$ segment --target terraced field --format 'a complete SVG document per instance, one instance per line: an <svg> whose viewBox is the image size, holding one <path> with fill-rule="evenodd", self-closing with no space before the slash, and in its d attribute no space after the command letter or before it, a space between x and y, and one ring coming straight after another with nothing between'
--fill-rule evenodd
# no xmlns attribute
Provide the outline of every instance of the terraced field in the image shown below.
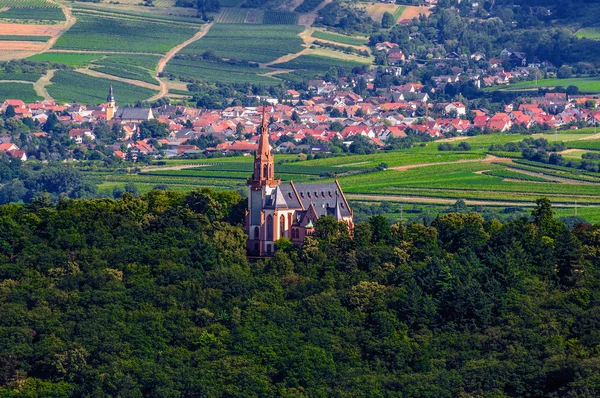
<svg viewBox="0 0 600 398"><path fill-rule="evenodd" d="M272 61L287 54L294 53L301 51L303 41L298 35L304 28L293 25L261 25L215 24L203 38L184 48L180 53L196 55L211 49L217 56L228 59L245 60L264 63Z"/></svg>
<svg viewBox="0 0 600 398"><path fill-rule="evenodd" d="M49 94L56 100L60 102L75 102L87 104L96 104L104 102L108 89L112 84L116 96L118 96L121 104L133 103L137 100L144 100L149 98L156 94L156 91L126 83L89 76L73 71L66 71L58 70L51 80L52 84L47 87Z"/></svg>
<svg viewBox="0 0 600 398"><path fill-rule="evenodd" d="M183 78L191 78L211 82L238 83L269 84L277 84L276 80L266 76L259 76L259 74L268 72L268 69L254 67L241 65L233 65L225 62L209 61L198 59L189 59L175 58L170 61L164 71L166 75Z"/></svg>
<svg viewBox="0 0 600 398"><path fill-rule="evenodd" d="M99 52L106 51L162 54L167 52L176 45L191 37L196 33L197 29L173 24L134 20L82 15L77 18L76 24L58 39L54 47L56 49L87 51L95 51Z"/></svg>
<svg viewBox="0 0 600 398"><path fill-rule="evenodd" d="M33 84L21 83L15 83L9 82L5 83L1 82L0 85L0 101L4 101L6 99L21 99L26 102L32 102L43 99L37 95L33 87Z"/></svg>
<svg viewBox="0 0 600 398"><path fill-rule="evenodd" d="M525 215L539 197L545 196L552 200L562 215L573 215L576 205L579 213L591 220L600 221L600 173L527 161L519 159L520 153L512 153L513 159L493 157L488 152L489 145L520 141L528 135L493 134L466 138L473 150L462 152L439 152L437 141L409 149L358 156L340 156L315 160L295 162L296 155L276 155L277 166L276 171L284 181L331 181L334 174L338 175L339 181L351 201L361 201L402 203L437 206L449 205L462 198L471 206L499 209L523 208ZM221 189L245 190L245 178L252 173L252 157L232 158L187 160L177 159L164 161L169 169L155 168L136 175L96 173L93 178L103 181L101 187L121 187L128 182L133 182L142 189L150 189L157 184L164 184L171 188L183 191L205 186ZM589 138L593 132L586 130L576 133L566 132L558 136L568 141L569 146L574 142L600 143L600 140L579 141L582 137ZM387 170L375 171L381 163L387 163ZM177 165L190 168L176 170L170 169ZM554 134L547 134L545 138L550 139Z"/></svg>

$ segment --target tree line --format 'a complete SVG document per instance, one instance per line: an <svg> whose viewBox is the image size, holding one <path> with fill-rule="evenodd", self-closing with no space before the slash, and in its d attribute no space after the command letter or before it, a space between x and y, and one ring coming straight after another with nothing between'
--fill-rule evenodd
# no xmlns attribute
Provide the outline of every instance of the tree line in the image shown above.
<svg viewBox="0 0 600 398"><path fill-rule="evenodd" d="M392 224L379 215L356 224L353 236L330 216L318 219L315 233L299 249L283 238L273 258L250 262L246 259L243 220L245 201L236 192L216 192L205 189L186 194L159 190L137 197L125 192L120 199L62 199L56 204L43 196L26 205L0 205L0 395L5 397L72 396L275 397L351 396L362 397L445 397L468 396L519 397L595 396L599 388L598 352L600 315L600 227L580 223L571 230L555 219L550 202L541 198L530 215L509 222L485 221L478 213L448 213L428 223Z"/></svg>

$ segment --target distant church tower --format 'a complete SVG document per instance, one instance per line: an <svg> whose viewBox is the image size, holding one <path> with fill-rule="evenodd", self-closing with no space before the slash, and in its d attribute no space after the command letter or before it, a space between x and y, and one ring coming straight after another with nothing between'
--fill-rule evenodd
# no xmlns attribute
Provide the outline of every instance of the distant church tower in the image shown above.
<svg viewBox="0 0 600 398"><path fill-rule="evenodd" d="M115 112L115 105L116 105L114 96L113 92L113 88L111 84L109 91L109 95L108 93L107 99L106 118L107 121L111 120L114 116Z"/></svg>
<svg viewBox="0 0 600 398"><path fill-rule="evenodd" d="M301 246L306 238L312 236L315 232L315 222L322 216L332 216L335 220L346 224L351 236L354 228L353 213L338 181L319 183L295 184L291 181L283 183L274 177L274 154L269 144L269 133L265 105L263 110L259 144L254 156L254 169L252 177L247 180L248 188L248 205L246 216L247 251L250 256L266 257L274 254L276 242L282 238L289 239L295 246Z"/></svg>
<svg viewBox="0 0 600 398"><path fill-rule="evenodd" d="M268 235L265 227L265 215L264 208L265 202L276 187L280 184L280 180L276 180L274 176L274 155L269 143L268 125L265 106L263 106L263 110L259 145L254 157L254 169L252 178L247 180L248 190L248 212L246 221L247 231L250 238L248 241L248 250L257 254L261 254L267 251L272 252L274 248L274 241L271 227ZM265 241L269 241L269 248L266 247Z"/></svg>

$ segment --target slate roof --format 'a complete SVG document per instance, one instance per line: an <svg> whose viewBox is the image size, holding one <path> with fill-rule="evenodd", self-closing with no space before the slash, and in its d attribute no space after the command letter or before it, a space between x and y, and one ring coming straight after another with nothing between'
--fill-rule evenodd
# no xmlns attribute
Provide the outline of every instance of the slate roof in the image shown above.
<svg viewBox="0 0 600 398"><path fill-rule="evenodd" d="M331 214L338 219L351 216L351 212L346 203L338 186L334 181L329 183L305 184L294 184L294 186L290 183L279 185L273 192L266 202L266 207L270 208L307 209L313 204L319 217Z"/></svg>
<svg viewBox="0 0 600 398"><path fill-rule="evenodd" d="M115 118L126 120L149 120L153 118L152 110L148 108L119 108L115 114Z"/></svg>

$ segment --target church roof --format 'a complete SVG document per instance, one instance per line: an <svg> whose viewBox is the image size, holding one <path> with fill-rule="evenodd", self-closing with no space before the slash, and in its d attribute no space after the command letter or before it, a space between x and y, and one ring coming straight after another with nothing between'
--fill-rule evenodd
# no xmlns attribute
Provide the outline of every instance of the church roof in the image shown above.
<svg viewBox="0 0 600 398"><path fill-rule="evenodd" d="M271 194L267 199L266 204L266 208L283 209L307 209L313 204L316 213L319 217L331 214L338 220L351 216L351 212L338 184L335 182L327 183L299 184L286 183L280 184Z"/></svg>
<svg viewBox="0 0 600 398"><path fill-rule="evenodd" d="M152 110L148 108L137 108L123 107L118 109L114 117L118 119L129 120L149 120L153 118Z"/></svg>
<svg viewBox="0 0 600 398"><path fill-rule="evenodd" d="M351 216L351 212L343 197L343 195L336 182L329 182L331 183L301 184L295 185L297 191L304 208L308 208L312 202L319 217L331 214L335 216L336 204L339 206L340 215L339 219Z"/></svg>

